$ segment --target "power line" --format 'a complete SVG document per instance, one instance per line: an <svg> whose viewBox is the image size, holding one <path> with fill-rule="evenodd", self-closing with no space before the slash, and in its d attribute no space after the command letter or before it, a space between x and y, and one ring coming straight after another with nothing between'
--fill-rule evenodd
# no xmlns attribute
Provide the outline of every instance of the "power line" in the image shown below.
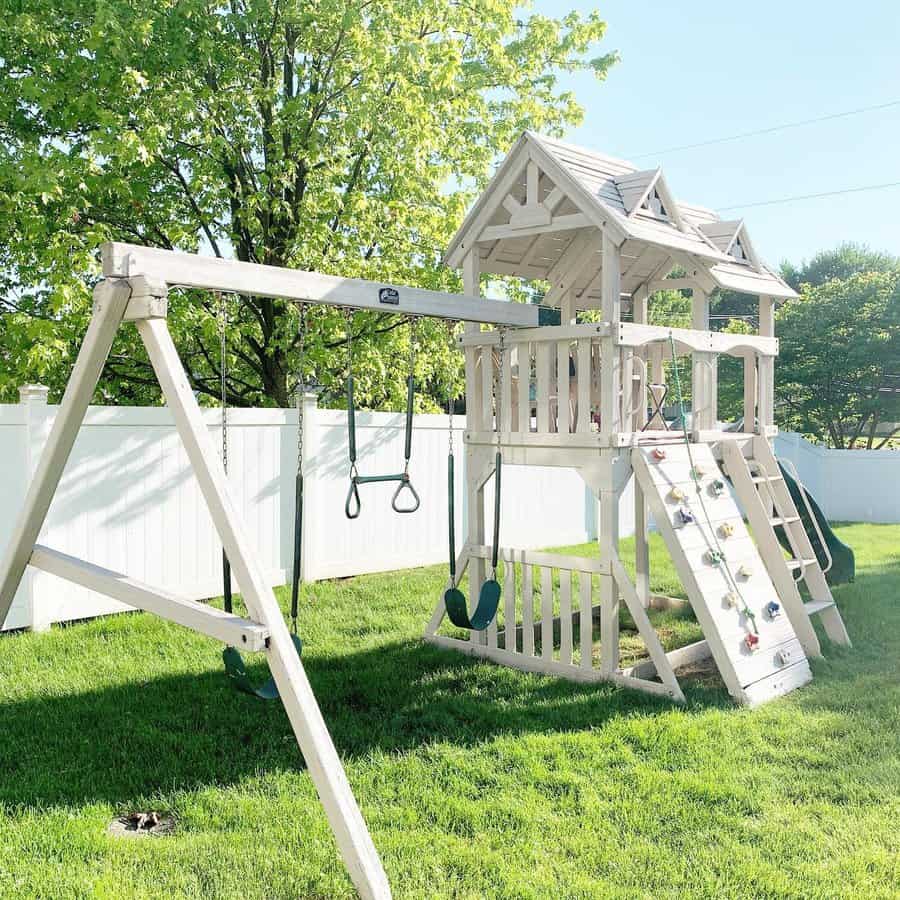
<svg viewBox="0 0 900 900"><path fill-rule="evenodd" d="M889 108L900 106L900 99L880 104L853 109L814 118L786 123L761 129L713 139L691 144L672 147L647 153L625 155L626 158L637 159L689 150L743 139L755 136L769 134L784 130L791 129Z"/></svg>
<svg viewBox="0 0 900 900"><path fill-rule="evenodd" d="M733 205L717 208L716 212L723 212L732 210L780 204L835 196L847 194L900 187L900 180L896 182L877 184L839 190L780 198Z"/></svg>

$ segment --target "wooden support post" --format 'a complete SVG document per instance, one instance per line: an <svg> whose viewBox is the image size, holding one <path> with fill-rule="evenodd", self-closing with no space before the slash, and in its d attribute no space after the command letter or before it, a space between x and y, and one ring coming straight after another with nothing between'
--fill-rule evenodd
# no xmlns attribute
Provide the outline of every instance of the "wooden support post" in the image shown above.
<svg viewBox="0 0 900 900"><path fill-rule="evenodd" d="M491 360L491 347L484 347L484 353L478 366L478 348L466 347L466 429L471 432L490 429L491 423L485 398L490 395L491 366L484 365ZM472 446L467 445L465 472L466 483L467 541L470 545L482 545L485 541L484 483L479 478L479 467L475 463ZM470 296L480 296L480 262L477 246L467 254L463 262L464 292ZM484 559L474 558L469 563L469 591L470 613L474 612L481 586L485 579L486 568ZM486 644L486 635L482 632L472 630L470 634L470 641L477 644ZM465 327L466 334L480 331L480 324L468 322Z"/></svg>
<svg viewBox="0 0 900 900"><path fill-rule="evenodd" d="M743 387L744 432L756 432L757 381L757 358L755 353L749 351L744 354Z"/></svg>
<svg viewBox="0 0 900 900"><path fill-rule="evenodd" d="M267 661L347 869L360 895L365 898L389 898L390 890L384 870L359 809L276 600L253 554L252 545L230 496L225 472L186 376L164 319L148 319L136 323L213 521L253 619L268 629L270 635Z"/></svg>
<svg viewBox="0 0 900 900"><path fill-rule="evenodd" d="M600 668L603 675L611 676L619 667L619 591L613 575L601 575L600 579L599 592L601 610L600 625ZM599 496L600 508L599 512L600 524L599 533L600 557L603 562L609 563L618 556L619 523L618 510L619 495L614 491L602 491Z"/></svg>
<svg viewBox="0 0 900 900"><path fill-rule="evenodd" d="M634 486L635 520L635 589L639 600L643 608L650 608L650 566L648 532L648 507L642 488L635 478ZM648 301L648 292L646 287L640 287L633 297L633 319L636 324L647 324L649 316ZM636 426L641 429L646 423L647 417L647 403L645 397L641 397ZM645 352L641 357L644 361L647 371L647 382L653 381L650 371L650 363Z"/></svg>
<svg viewBox="0 0 900 900"><path fill-rule="evenodd" d="M621 263L619 249L608 234L604 231L602 246L602 265L601 300L603 319L610 324L610 335L601 339L601 383L600 387L601 431L607 434L615 434L620 430L621 418L621 379L619 347L615 343L615 336L621 317L621 294L620 271Z"/></svg>
<svg viewBox="0 0 900 900"><path fill-rule="evenodd" d="M774 357L760 357L758 364L758 382L759 416L761 433L765 434L766 427L774 424ZM771 296L761 295L759 299L759 336L774 337L775 332L774 317L774 300Z"/></svg>

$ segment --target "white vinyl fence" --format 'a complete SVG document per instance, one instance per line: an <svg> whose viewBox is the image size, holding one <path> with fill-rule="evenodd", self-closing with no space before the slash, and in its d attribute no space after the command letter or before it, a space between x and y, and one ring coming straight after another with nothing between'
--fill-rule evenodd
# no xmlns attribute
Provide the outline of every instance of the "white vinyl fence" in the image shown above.
<svg viewBox="0 0 900 900"><path fill-rule="evenodd" d="M197 600L221 595L221 548L167 408L90 408L40 538L40 543ZM415 416L411 478L423 501L417 514L397 515L389 507L395 484L361 485L362 513L353 523L344 516L348 469L345 412L317 409L312 396L307 399L304 433L305 509L304 578L314 580L418 566L447 560L447 416ZM272 585L287 583L291 571L297 438L296 410L251 409L228 412L228 464L230 485ZM582 542L596 538L597 505L574 470L509 466L504 470L501 542L507 547L530 548ZM46 388L26 387L19 405L0 406L0 553L5 548L57 409L48 405ZM46 627L51 623L121 611L122 605L44 573L29 570L3 628ZM405 418L400 413L357 413L359 468L363 474L402 471ZM455 419L458 550L464 535L463 417ZM221 435L219 412L210 409L206 417L217 442Z"/></svg>
<svg viewBox="0 0 900 900"><path fill-rule="evenodd" d="M798 434L782 433L776 437L774 448L778 458L791 460L798 470L802 480L825 514L830 520L881 523L900 523L900 452L893 450L836 450L812 444Z"/></svg>
<svg viewBox="0 0 900 900"><path fill-rule="evenodd" d="M92 408L88 412L39 541L46 545L191 598L202 599L221 595L221 548L167 408ZM351 522L344 517L347 477L346 413L319 409L310 395L305 414L305 519L304 578L317 580L445 562L447 550L446 415L415 416L411 478L423 501L416 515L397 515L389 507L395 484L363 485L361 518ZM230 410L229 415L228 480L272 585L287 583L291 569L297 436L296 410ZM795 435L779 435L775 452L796 462L802 478L830 518L879 522L900 522L900 452L833 451L814 446ZM502 546L524 549L579 543L596 539L597 503L574 471L565 468L505 467L501 537ZM25 387L20 404L0 406L0 553L4 550L56 413L42 387ZM44 573L29 570L3 628L46 628L50 623L121 611L122 605ZM403 414L358 413L359 470L363 473L400 472L403 460ZM461 548L465 530L462 416L455 420L457 536ZM630 486L621 500L621 533L633 532L633 492ZM217 441L221 436L219 412L210 409L206 417ZM484 492L490 521L493 488Z"/></svg>

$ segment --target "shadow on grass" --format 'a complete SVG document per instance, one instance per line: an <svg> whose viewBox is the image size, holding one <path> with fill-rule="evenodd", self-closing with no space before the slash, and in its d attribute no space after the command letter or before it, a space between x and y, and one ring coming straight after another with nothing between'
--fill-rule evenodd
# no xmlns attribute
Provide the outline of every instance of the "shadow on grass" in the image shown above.
<svg viewBox="0 0 900 900"><path fill-rule="evenodd" d="M10 807L104 801L119 806L166 791L237 782L264 771L298 769L302 764L286 717L279 703L264 703L233 691L222 671L167 677L80 694L30 698L0 706L0 803ZM440 741L470 747L499 736L601 729L608 720L622 716L654 716L673 709L669 701L606 684L578 685L559 679L527 675L412 640L332 657L309 656L305 666L340 755L351 761L376 753L405 752ZM878 623L864 621L868 597L889 597L897 583L897 573L876 569L843 590L851 625L877 636L864 653L838 652L835 659L816 666L818 689L800 701L805 709L846 709L859 677L889 678L896 656L878 645ZM723 686L706 678L685 683L688 715L731 706ZM261 663L250 667L262 679L266 667Z"/></svg>

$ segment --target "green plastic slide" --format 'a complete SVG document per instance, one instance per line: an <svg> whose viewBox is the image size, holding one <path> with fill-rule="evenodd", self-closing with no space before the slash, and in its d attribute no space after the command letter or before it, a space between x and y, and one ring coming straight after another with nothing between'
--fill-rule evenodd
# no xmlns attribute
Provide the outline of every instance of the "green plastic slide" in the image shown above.
<svg viewBox="0 0 900 900"><path fill-rule="evenodd" d="M837 538L830 526L827 519L813 497L807 490L806 495L832 560L831 568L826 572L826 581L832 585L853 582L855 574L855 560L853 550ZM796 480L786 468L779 463L780 471L784 478L820 565L824 570L829 562L816 528L811 519L801 488ZM776 533L781 544L787 551L792 552L783 528L777 526Z"/></svg>

